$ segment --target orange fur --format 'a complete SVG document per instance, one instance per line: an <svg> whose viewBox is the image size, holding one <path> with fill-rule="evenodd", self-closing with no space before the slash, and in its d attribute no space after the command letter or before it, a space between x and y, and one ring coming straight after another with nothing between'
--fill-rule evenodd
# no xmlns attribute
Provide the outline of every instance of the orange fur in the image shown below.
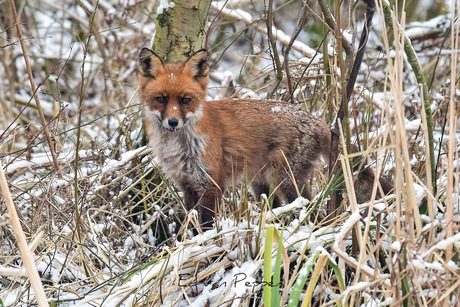
<svg viewBox="0 0 460 307"><path fill-rule="evenodd" d="M202 222L211 222L225 188L237 182L246 174L256 197L263 193L269 193L269 186L280 186L276 194L275 205L279 205L282 201L293 201L297 196L296 184L302 191L303 196L310 197L307 182L320 157L328 154L330 146L330 129L325 123L300 107L295 105L277 101L238 99L231 99L219 101L205 101L209 70L207 60L208 55L206 50L200 50L183 63L173 64L166 64L151 50L144 48L140 55L140 69L139 76L147 133L155 153L160 160L164 172L183 191L185 203L188 209L196 208L200 215ZM291 171L296 179L295 184L291 180Z"/></svg>

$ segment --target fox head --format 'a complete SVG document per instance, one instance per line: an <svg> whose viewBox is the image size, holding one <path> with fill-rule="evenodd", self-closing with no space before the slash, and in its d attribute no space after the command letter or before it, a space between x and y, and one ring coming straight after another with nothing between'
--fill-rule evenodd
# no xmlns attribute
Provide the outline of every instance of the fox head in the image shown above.
<svg viewBox="0 0 460 307"><path fill-rule="evenodd" d="M205 100L207 86L209 78L208 52L204 48L191 55L184 63L170 64L164 63L161 58L148 48L143 48L140 53L139 60L139 78L141 90L140 92L141 98L144 104L145 116L152 122L160 122L163 127L171 131L175 131L181 128L189 122L193 122L202 116L202 105Z"/></svg>

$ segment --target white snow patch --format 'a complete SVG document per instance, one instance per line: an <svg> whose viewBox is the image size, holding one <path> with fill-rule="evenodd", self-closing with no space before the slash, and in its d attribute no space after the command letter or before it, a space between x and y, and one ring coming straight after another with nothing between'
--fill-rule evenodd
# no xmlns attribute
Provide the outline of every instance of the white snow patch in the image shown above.
<svg viewBox="0 0 460 307"><path fill-rule="evenodd" d="M160 2L158 7L157 9L157 13L158 15L162 14L168 10L168 9L173 8L175 7L175 3L171 1L170 3L168 0L161 0L158 2Z"/></svg>
<svg viewBox="0 0 460 307"><path fill-rule="evenodd" d="M102 168L102 173L104 174L115 168L117 168L124 165L130 161L134 158L142 154L146 151L150 150L150 148L146 146L142 147L128 151L122 154L120 160L114 160L112 159L107 161L106 165Z"/></svg>
<svg viewBox="0 0 460 307"><path fill-rule="evenodd" d="M394 242L390 245L390 249L396 251L398 251L398 253L401 249L401 242L397 241Z"/></svg>
<svg viewBox="0 0 460 307"><path fill-rule="evenodd" d="M421 123L421 119L414 119L416 120L409 121L405 123L405 127L407 131L417 131L420 127Z"/></svg>
<svg viewBox="0 0 460 307"><path fill-rule="evenodd" d="M433 251L438 250L444 250L451 246L460 242L460 232L453 235L453 236L440 241L422 254L422 258L424 258L432 253Z"/></svg>

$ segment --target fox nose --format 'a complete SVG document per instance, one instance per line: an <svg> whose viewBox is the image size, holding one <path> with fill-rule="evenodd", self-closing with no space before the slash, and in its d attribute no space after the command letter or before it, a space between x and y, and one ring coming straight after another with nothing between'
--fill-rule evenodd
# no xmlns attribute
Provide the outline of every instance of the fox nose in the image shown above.
<svg viewBox="0 0 460 307"><path fill-rule="evenodd" d="M178 126L179 122L177 118L175 117L172 118L168 120L168 125L169 125L171 129L175 129Z"/></svg>

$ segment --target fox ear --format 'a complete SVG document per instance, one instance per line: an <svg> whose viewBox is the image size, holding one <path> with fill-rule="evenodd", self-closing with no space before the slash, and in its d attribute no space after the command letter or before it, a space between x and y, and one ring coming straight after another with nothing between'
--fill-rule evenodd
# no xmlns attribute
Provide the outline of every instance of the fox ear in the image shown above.
<svg viewBox="0 0 460 307"><path fill-rule="evenodd" d="M201 49L196 52L190 56L190 57L184 64L184 71L188 72L190 76L196 79L205 78L207 79L209 71L208 56L208 51L205 49Z"/></svg>
<svg viewBox="0 0 460 307"><path fill-rule="evenodd" d="M159 72L164 69L164 64L160 57L151 50L147 48L143 48L140 53L139 58L139 73L143 76L149 78L156 78Z"/></svg>

